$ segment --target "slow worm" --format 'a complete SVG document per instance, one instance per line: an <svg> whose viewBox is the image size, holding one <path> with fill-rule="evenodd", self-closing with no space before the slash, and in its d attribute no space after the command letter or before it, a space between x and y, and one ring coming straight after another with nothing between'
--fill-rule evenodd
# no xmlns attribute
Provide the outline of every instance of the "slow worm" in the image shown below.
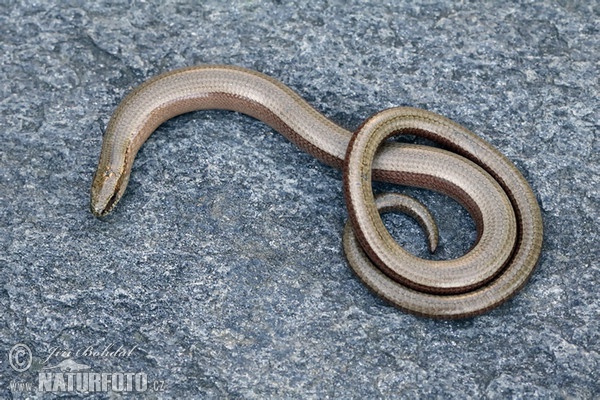
<svg viewBox="0 0 600 400"><path fill-rule="evenodd" d="M232 66L200 66L171 71L149 80L132 91L121 103L112 116L103 139L102 150L91 190L91 212L98 217L110 212L124 193L136 154L144 142L161 123L179 114L204 109L223 109L241 112L263 121L324 163L344 170L344 190L350 220L344 231L343 244L349 263L364 283L381 296L404 310L421 315L439 318L460 318L480 314L504 302L523 286L535 267L542 246L542 219L536 199L526 180L511 162L488 143L457 123L431 112L407 107L388 109L369 118L354 134L331 121L313 108L292 90L275 79L254 71ZM456 259L437 261L421 259L402 249L392 238L382 223L379 212L393 210L408 211L427 231L432 251L437 243L437 228L427 210L415 200L399 194L387 194L374 199L372 188L372 179L435 190L455 198L470 212L477 226L477 242L468 253ZM441 143L447 150L425 146L402 144L386 141L390 136L402 134L417 135Z"/></svg>

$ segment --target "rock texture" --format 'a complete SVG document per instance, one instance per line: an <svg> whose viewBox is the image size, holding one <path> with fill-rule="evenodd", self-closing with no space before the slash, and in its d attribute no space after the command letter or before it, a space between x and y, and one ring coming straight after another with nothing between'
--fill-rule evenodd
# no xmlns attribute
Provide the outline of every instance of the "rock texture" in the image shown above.
<svg viewBox="0 0 600 400"><path fill-rule="evenodd" d="M527 398L596 398L600 397L600 328L598 228L600 217L600 8L597 3L559 0L553 2L353 1L329 0L292 5L277 1L84 1L47 2L0 0L0 398L71 398L72 392L39 392L40 373L66 359L91 367L87 372L143 372L149 380L144 398ZM351 129L382 108L405 105L427 108L460 122L494 144L520 168L540 198L545 225L545 243L540 263L528 285L510 302L483 316L463 321L443 322L414 317L387 305L362 285L346 264L339 240L346 216L339 173L319 163L261 123L243 115L221 111L191 113L164 123L138 154L128 191L114 213L104 220L95 219L88 210L89 189L107 119L129 90L157 73L200 63L235 64L259 70L288 84L331 119ZM474 241L474 225L460 205L438 194L393 187L416 195L431 208L442 230L439 257L458 257ZM384 219L395 237L415 254L426 255L424 235L409 218L391 215ZM9 364L24 360L10 350L21 342L32 351L32 367L19 373ZM86 393L86 398L122 398L127 392ZM121 347L131 354L109 353Z"/></svg>

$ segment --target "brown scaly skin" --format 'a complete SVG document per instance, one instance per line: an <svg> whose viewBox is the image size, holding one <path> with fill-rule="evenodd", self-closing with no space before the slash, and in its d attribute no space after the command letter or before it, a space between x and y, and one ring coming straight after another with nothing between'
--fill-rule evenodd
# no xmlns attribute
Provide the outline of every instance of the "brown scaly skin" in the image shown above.
<svg viewBox="0 0 600 400"><path fill-rule="evenodd" d="M344 187L350 220L344 232L344 246L349 263L363 282L382 297L408 312L435 318L460 318L480 314L504 302L524 285L534 268L541 250L543 231L540 210L530 186L510 161L489 144L462 126L432 112L406 107L386 110L371 117L353 134L327 119L286 86L274 79L257 72L237 67L215 65L180 69L157 76L136 88L122 101L109 122L91 192L91 211L96 217L108 214L124 193L135 156L144 142L159 125L173 116L201 109L224 109L242 112L265 122L303 149L329 165L344 169ZM454 197L470 212L477 225L478 235L477 243L467 254L455 260L435 261L420 259L403 250L391 237L381 222L378 209L400 209L414 216L426 229L431 241L436 229L426 211L413 201L391 195L374 201L371 186L372 179L431 189ZM413 134L439 142L452 152L423 146L383 143L387 138L399 134Z"/></svg>

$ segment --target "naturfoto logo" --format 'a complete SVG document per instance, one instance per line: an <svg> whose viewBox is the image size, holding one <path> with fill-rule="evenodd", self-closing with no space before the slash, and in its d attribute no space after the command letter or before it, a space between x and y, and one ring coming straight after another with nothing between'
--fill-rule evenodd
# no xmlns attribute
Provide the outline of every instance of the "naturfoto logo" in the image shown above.
<svg viewBox="0 0 600 400"><path fill-rule="evenodd" d="M101 392L144 392L148 390L159 391L164 391L164 382L160 381L148 383L147 373L142 372L129 372L125 371L111 372L107 371L99 372L92 371L90 366L75 358L126 358L131 356L138 346L127 348L122 345L111 344L101 347L88 346L73 350L56 347L50 348L49 353L43 360L39 360L38 365L44 365L38 373L37 392L76 392L80 393ZM9 352L9 363L14 371L22 373L31 368L34 357L30 347L24 344L16 344ZM35 386L25 381L15 381L11 383L11 388L16 391L28 391L35 390Z"/></svg>

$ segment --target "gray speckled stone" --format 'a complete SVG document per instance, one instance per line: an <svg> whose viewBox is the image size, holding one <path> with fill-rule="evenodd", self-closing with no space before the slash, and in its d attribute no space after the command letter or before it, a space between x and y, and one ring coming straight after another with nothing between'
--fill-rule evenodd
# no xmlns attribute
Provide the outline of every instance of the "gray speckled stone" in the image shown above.
<svg viewBox="0 0 600 400"><path fill-rule="evenodd" d="M38 383L38 373L66 358L58 355L43 363L55 347L73 352L91 346L99 350L113 343L134 351L128 357L67 356L97 372L129 371L146 373L151 384L145 398L592 398L600 397L600 328L598 231L600 192L600 7L594 2L441 2L317 1L295 6L276 1L195 1L45 2L0 1L0 398L67 398L69 394L17 390L15 383ZM466 321L441 322L410 316L384 303L363 286L347 266L339 243L345 216L340 174L312 159L263 124L239 114L217 111L186 114L164 124L140 151L126 195L113 214L104 220L94 219L88 210L88 193L104 129L113 109L130 89L158 72L201 63L237 64L265 72L291 86L327 116L351 129L372 113L391 106L412 105L441 113L467 126L498 147L520 168L540 198L546 230L542 260L529 283L513 300L486 315ZM440 257L457 257L474 241L474 224L462 208L443 196L422 191L400 189L416 195L431 208L441 227ZM402 216L385 217L394 237L416 254L426 255L423 235L413 222ZM7 353L17 343L26 343L33 352L33 367L21 374L10 368ZM95 393L88 398L122 398L125 394ZM163 391L153 391L156 382L164 381Z"/></svg>

